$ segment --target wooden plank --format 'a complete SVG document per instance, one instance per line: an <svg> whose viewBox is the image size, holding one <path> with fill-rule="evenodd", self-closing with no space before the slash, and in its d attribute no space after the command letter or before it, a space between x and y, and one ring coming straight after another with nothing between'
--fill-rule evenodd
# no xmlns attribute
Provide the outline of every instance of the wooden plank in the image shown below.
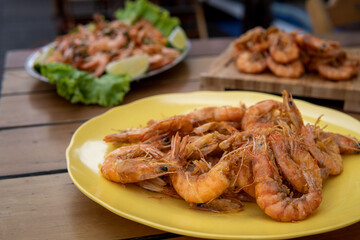
<svg viewBox="0 0 360 240"><path fill-rule="evenodd" d="M292 93L295 96L308 97L333 100L340 100L345 102L345 110L349 111L360 112L360 75L348 81L331 81L325 80L314 74L305 73L302 77L294 79L292 78L281 78L277 77L271 73L267 72L260 74L247 74L239 72L234 63L232 52L233 52L233 48L231 44L214 62L208 70L202 74L201 83L201 88L207 90L219 90L221 91L227 89L236 90L234 89L245 90L260 91L279 94L285 89ZM360 49L345 49L350 56L355 56L360 59Z"/></svg>
<svg viewBox="0 0 360 240"><path fill-rule="evenodd" d="M6 53L5 64L4 68L6 69L9 68L23 68L27 57L34 51L37 49L21 49L19 50L13 50L9 51Z"/></svg>
<svg viewBox="0 0 360 240"><path fill-rule="evenodd" d="M77 189L72 183L67 173L42 176L2 180L0 182L0 194L1 198L0 205L1 212L0 217L0 239L80 239L117 239L137 237L164 233L164 232L123 218L109 211L88 198Z"/></svg>
<svg viewBox="0 0 360 240"><path fill-rule="evenodd" d="M0 217L0 239L101 239L119 239L148 236L149 235L164 234L164 232L126 219L112 213L88 198L77 189L72 183L67 173L3 180L0 181L0 194L1 198L0 205L1 212ZM348 227L327 233L299 238L299 240L322 239L326 240L345 239L353 240L357 239L360 234L360 222ZM178 239L197 239L195 238L181 237Z"/></svg>
<svg viewBox="0 0 360 240"><path fill-rule="evenodd" d="M204 39L196 41L192 40L192 47L190 53L189 51L189 56L208 56L217 55L224 51L227 47L234 39L235 38L213 38L209 39Z"/></svg>
<svg viewBox="0 0 360 240"><path fill-rule="evenodd" d="M5 154L0 154L0 165L3 166L0 170L0 176L5 176L23 174L48 171L60 169L66 169L65 151L75 130L82 124L80 123L76 123L72 124L68 124L44 126L35 127L4 130L0 131L0 152Z"/></svg>
<svg viewBox="0 0 360 240"><path fill-rule="evenodd" d="M90 106L86 106L78 104L71 104L54 93L43 93L41 94L19 95L2 97L0 103L0 128L9 128L36 125L49 124L70 123L76 121L84 121L103 113L110 109L111 107ZM154 95L167 93L199 91L199 80L195 80L193 81L183 82L179 81L171 83L154 86L139 86L138 89L131 92L127 95L123 104L129 103L135 100Z"/></svg>
<svg viewBox="0 0 360 240"><path fill-rule="evenodd" d="M111 108L106 108L98 106L85 106L78 104L71 104L64 99L58 96L53 92L47 93L23 95L5 96L0 99L0 128L9 127L14 127L44 124L60 123L78 121L83 121L102 113Z"/></svg>
<svg viewBox="0 0 360 240"><path fill-rule="evenodd" d="M56 87L48 83L41 81L30 76L25 70L26 69L16 68L12 68L14 69L9 69L4 72L2 90L2 95L15 94L32 92L49 91L54 91L55 88Z"/></svg>

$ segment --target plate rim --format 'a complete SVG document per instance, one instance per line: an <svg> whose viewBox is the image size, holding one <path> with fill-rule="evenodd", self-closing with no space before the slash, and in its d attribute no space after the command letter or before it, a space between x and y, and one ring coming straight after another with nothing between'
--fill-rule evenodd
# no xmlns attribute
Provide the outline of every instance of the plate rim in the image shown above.
<svg viewBox="0 0 360 240"><path fill-rule="evenodd" d="M197 95L200 94L226 94L231 92L212 91L192 91L194 92L178 93L171 93L155 95L139 99L129 103L114 107L101 114L98 115L86 121L77 128L72 137L69 144L66 149L66 158L68 174L76 187L84 194L92 200L119 216L145 225L153 228L186 236L214 239L287 239L306 236L328 232L340 229L356 223L360 221L360 214L358 217L351 220L334 225L316 229L303 231L290 234L288 233L272 235L231 235L207 233L172 227L150 221L127 213L111 206L100 199L95 197L85 189L83 187L74 176L71 170L70 159L70 151L74 143L75 137L81 129L84 126L89 122L102 117L109 113L125 106L129 106L141 103L143 101L148 101L154 99L163 98L169 96ZM305 104L315 108L324 109L328 112L332 113L339 114L351 121L355 124L360 126L360 121L350 115L337 110L322 106L299 99L295 99L297 104L301 102L301 105ZM267 93L250 91L230 91L233 93L251 93L258 95L269 96L281 99L281 97L277 95ZM350 130L348 127L343 127Z"/></svg>
<svg viewBox="0 0 360 240"><path fill-rule="evenodd" d="M181 52L180 56L173 61L173 62L162 67L157 69L155 69L132 79L132 82L134 82L151 77L166 71L174 67L185 59L189 53L192 47L191 41L187 37L186 41L186 45L185 49ZM41 51L45 51L48 48L55 45L55 41L53 41L39 48L31 53L26 59L24 65L24 67L27 73L34 78L42 81L45 82L49 83L49 80L45 77L38 73L34 68L35 63L37 58L41 52Z"/></svg>

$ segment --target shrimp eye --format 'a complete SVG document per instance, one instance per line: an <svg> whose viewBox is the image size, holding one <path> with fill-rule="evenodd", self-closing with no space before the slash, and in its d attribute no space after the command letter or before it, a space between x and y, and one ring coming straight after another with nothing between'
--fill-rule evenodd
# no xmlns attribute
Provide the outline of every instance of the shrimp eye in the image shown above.
<svg viewBox="0 0 360 240"><path fill-rule="evenodd" d="M261 146L264 144L261 142L259 142L258 145Z"/></svg>
<svg viewBox="0 0 360 240"><path fill-rule="evenodd" d="M199 207L203 207L204 204L202 203L197 203L196 206Z"/></svg>
<svg viewBox="0 0 360 240"><path fill-rule="evenodd" d="M169 171L167 170L169 169L165 166L161 166L160 169L165 172Z"/></svg>
<svg viewBox="0 0 360 240"><path fill-rule="evenodd" d="M167 136L164 140L165 143L166 141L166 143L170 141L170 140Z"/></svg>

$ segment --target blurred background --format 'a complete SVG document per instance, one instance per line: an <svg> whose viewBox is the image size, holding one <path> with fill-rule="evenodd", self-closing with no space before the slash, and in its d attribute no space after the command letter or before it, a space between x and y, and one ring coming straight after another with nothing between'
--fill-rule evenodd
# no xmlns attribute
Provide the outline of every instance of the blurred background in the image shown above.
<svg viewBox="0 0 360 240"><path fill-rule="evenodd" d="M171 15L179 17L183 27L190 38L236 37L247 30L256 26L268 27L272 25L287 31L298 29L306 32L317 33L325 33L329 31L343 31L340 25L351 20L357 22L353 24L347 24L345 30L360 29L358 25L360 5L360 0L327 1L323 0L202 0L177 0L173 1L155 0L153 2L169 10ZM57 36L67 32L78 24L91 21L93 13L101 13L108 19L113 19L113 14L117 8L123 7L125 1L120 0L0 0L0 71L3 67L6 50L19 49L37 48L53 40ZM342 2L343 7L347 6L349 10L328 12L329 6L335 2ZM331 22L331 18L339 17L343 19L338 22ZM343 11L354 11L351 14Z"/></svg>

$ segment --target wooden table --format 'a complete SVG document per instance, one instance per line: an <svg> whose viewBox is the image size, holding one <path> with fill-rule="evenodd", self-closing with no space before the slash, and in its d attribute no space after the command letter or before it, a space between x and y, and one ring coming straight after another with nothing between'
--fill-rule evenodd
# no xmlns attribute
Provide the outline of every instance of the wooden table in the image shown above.
<svg viewBox="0 0 360 240"><path fill-rule="evenodd" d="M110 109L94 106L73 105L58 96L53 86L30 77L23 68L24 62L31 50L8 51L5 67L0 105L0 235L0 239L80 239L161 239L175 238L180 239L189 239L187 237L161 231L126 219L112 213L88 198L77 189L71 181L67 173L65 157L65 150L74 131L85 121ZM126 95L124 104L146 97L157 94L196 91L200 90L200 73L204 71L219 53L225 49L232 39L213 39L209 40L193 40L192 49L186 60L175 68L155 77L132 84L130 92ZM298 239L359 239L360 233L360 222L348 227L327 233L305 237ZM315 103L341 110L341 103L329 101L306 99ZM356 118L360 120L360 113L348 113ZM354 38L349 38L350 42L354 42ZM346 44L346 37L341 43Z"/></svg>

